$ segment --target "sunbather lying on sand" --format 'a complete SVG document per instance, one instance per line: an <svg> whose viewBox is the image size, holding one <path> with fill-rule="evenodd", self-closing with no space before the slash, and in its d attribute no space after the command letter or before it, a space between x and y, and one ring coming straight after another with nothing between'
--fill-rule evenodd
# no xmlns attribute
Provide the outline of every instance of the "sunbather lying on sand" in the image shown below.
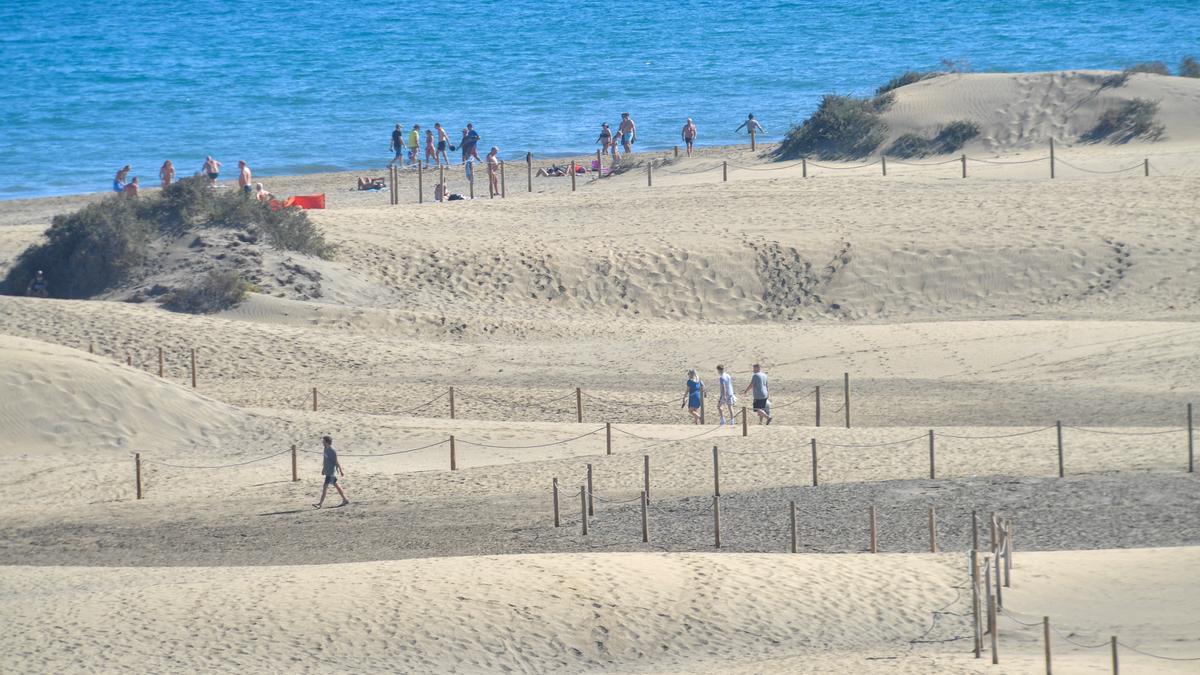
<svg viewBox="0 0 1200 675"><path fill-rule="evenodd" d="M357 189L361 191L380 190L386 187L386 181L385 177L373 177L360 176L357 180Z"/></svg>

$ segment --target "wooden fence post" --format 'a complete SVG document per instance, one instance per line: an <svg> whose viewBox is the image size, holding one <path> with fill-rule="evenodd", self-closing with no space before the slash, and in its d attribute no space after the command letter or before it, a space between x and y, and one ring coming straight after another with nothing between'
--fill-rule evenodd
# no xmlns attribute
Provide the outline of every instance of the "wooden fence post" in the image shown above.
<svg viewBox="0 0 1200 675"><path fill-rule="evenodd" d="M140 501L143 497L142 484L142 475L140 453L135 453L135 471L136 493L136 499Z"/></svg>
<svg viewBox="0 0 1200 675"><path fill-rule="evenodd" d="M554 527L560 527L559 493L558 486L558 481L555 476L552 480L552 495L553 519Z"/></svg>
<svg viewBox="0 0 1200 675"><path fill-rule="evenodd" d="M870 549L869 549L870 553L877 553L877 540L876 517L876 509L874 505L870 505L869 510Z"/></svg>
<svg viewBox="0 0 1200 675"><path fill-rule="evenodd" d="M790 502L790 525L791 547L791 553L798 553L798 533L795 501L794 500Z"/></svg>
<svg viewBox="0 0 1200 675"><path fill-rule="evenodd" d="M679 146L675 144L674 149L674 158L678 160L679 154Z"/></svg>
<svg viewBox="0 0 1200 675"><path fill-rule="evenodd" d="M977 512L973 510L971 514L972 524L971 523L972 541L972 550L978 550L979 546L978 529L978 519Z"/></svg>
<svg viewBox="0 0 1200 675"><path fill-rule="evenodd" d="M722 166L723 173L722 174L722 181L727 183L727 161L723 161Z"/></svg>
<svg viewBox="0 0 1200 675"><path fill-rule="evenodd" d="M821 394L820 387L818 384L815 388L815 427L821 427Z"/></svg>
<svg viewBox="0 0 1200 675"><path fill-rule="evenodd" d="M645 491L642 491L640 497L641 516L642 536L642 540L645 544L649 542L648 520L647 507L647 496Z"/></svg>
<svg viewBox="0 0 1200 675"><path fill-rule="evenodd" d="M581 486L579 492L581 500L581 513L582 535L587 536L589 523L586 496L586 492L584 486Z"/></svg>
<svg viewBox="0 0 1200 675"><path fill-rule="evenodd" d="M817 442L815 438L811 438L811 455L812 477L812 483L813 487L818 487L818 465L817 446Z"/></svg>
<svg viewBox="0 0 1200 675"><path fill-rule="evenodd" d="M653 167L652 163L647 163L647 183L648 187L652 187L652 171Z"/></svg>
<svg viewBox="0 0 1200 675"><path fill-rule="evenodd" d="M506 198L505 168L505 162L500 160L500 177L501 199Z"/></svg>
<svg viewBox="0 0 1200 675"><path fill-rule="evenodd" d="M936 479L935 468L935 443L934 430L930 429L928 433L929 449L929 475L930 479Z"/></svg>
<svg viewBox="0 0 1200 675"><path fill-rule="evenodd" d="M1057 442L1058 464L1058 477L1063 478L1065 474L1064 469L1064 456L1062 434L1062 425L1061 421L1056 421L1056 434Z"/></svg>
<svg viewBox="0 0 1200 675"><path fill-rule="evenodd" d="M438 165L439 173L439 178L438 176L439 183L442 187L442 202L446 202L448 199L444 174L444 165L439 161Z"/></svg>
<svg viewBox="0 0 1200 675"><path fill-rule="evenodd" d="M1055 149L1054 142L1053 138L1049 138L1049 154L1050 174L1050 178L1053 179L1055 178Z"/></svg>
<svg viewBox="0 0 1200 675"><path fill-rule="evenodd" d="M572 192L576 192L576 162L572 161L570 166L571 178L571 188Z"/></svg>
<svg viewBox="0 0 1200 675"><path fill-rule="evenodd" d="M741 412L742 422L742 433L743 437L748 436L748 416L747 409L744 405Z"/></svg>
<svg viewBox="0 0 1200 675"><path fill-rule="evenodd" d="M802 157L802 178L808 178L807 165L807 161L806 157Z"/></svg>
<svg viewBox="0 0 1200 675"><path fill-rule="evenodd" d="M589 462L586 466L587 470L586 480L587 484L587 491L588 495L587 502L587 511L588 515L594 515L594 503L593 480L593 465Z"/></svg>
<svg viewBox="0 0 1200 675"><path fill-rule="evenodd" d="M966 179L967 175L967 158L965 154L962 154L961 158L962 174L962 178Z"/></svg>
<svg viewBox="0 0 1200 675"><path fill-rule="evenodd" d="M721 548L721 535L720 512L720 497L715 495L714 494L713 501L714 523L714 540L715 548Z"/></svg>
<svg viewBox="0 0 1200 675"><path fill-rule="evenodd" d="M465 173L468 180L469 192L469 198L473 200L474 198L474 171L472 161L474 161L469 159L464 163L465 169Z"/></svg>
<svg viewBox="0 0 1200 675"><path fill-rule="evenodd" d="M424 168L422 160L418 160L417 164L418 172L418 203L423 203L423 172Z"/></svg>
<svg viewBox="0 0 1200 675"><path fill-rule="evenodd" d="M456 446L454 434L449 437L450 453L450 470L453 471L457 469L456 456Z"/></svg>
<svg viewBox="0 0 1200 675"><path fill-rule="evenodd" d="M844 374L844 400L845 422L846 429L851 427L851 418L850 411L851 407L850 402L850 384L849 375L848 372Z"/></svg>
<svg viewBox="0 0 1200 675"><path fill-rule="evenodd" d="M532 193L532 153L528 151L526 156L527 168L527 176L528 192Z"/></svg>
<svg viewBox="0 0 1200 675"><path fill-rule="evenodd" d="M291 447L291 458L292 478L292 482L299 482L298 473L298 456L297 447L294 443Z"/></svg>
<svg viewBox="0 0 1200 675"><path fill-rule="evenodd" d="M1052 675L1052 663L1050 627L1049 616L1043 616L1043 631L1045 662L1045 669L1046 675Z"/></svg>
<svg viewBox="0 0 1200 675"><path fill-rule="evenodd" d="M1111 636L1112 671L1112 675L1119 675L1118 648L1118 643L1117 636Z"/></svg>
<svg viewBox="0 0 1200 675"><path fill-rule="evenodd" d="M882 176L885 177L887 176L887 172L886 155L881 154L881 160Z"/></svg>
<svg viewBox="0 0 1200 675"><path fill-rule="evenodd" d="M197 387L196 357L196 352L195 348L191 348L191 384L193 389Z"/></svg>
<svg viewBox="0 0 1200 675"><path fill-rule="evenodd" d="M644 493L648 502L651 494L650 487L650 455L644 455Z"/></svg>
<svg viewBox="0 0 1200 675"><path fill-rule="evenodd" d="M455 419L456 410L455 409L455 394L454 387L450 385L449 390L449 415L451 420Z"/></svg>
<svg viewBox="0 0 1200 675"><path fill-rule="evenodd" d="M995 597L989 592L988 601L989 622L991 623L992 628L990 637L991 641L992 663L999 664L998 651L998 637L997 612L997 606Z"/></svg>
<svg viewBox="0 0 1200 675"><path fill-rule="evenodd" d="M930 553L937 553L937 539L936 520L935 507L931 505L928 509L928 521L930 548Z"/></svg>
<svg viewBox="0 0 1200 675"><path fill-rule="evenodd" d="M713 448L713 465L714 487L714 496L720 496L719 465L719 455L718 446L714 445Z"/></svg>
<svg viewBox="0 0 1200 675"><path fill-rule="evenodd" d="M612 455L612 428L610 422L606 422L606 455Z"/></svg>
<svg viewBox="0 0 1200 675"><path fill-rule="evenodd" d="M581 388L577 387L575 392L576 394L576 403L577 423L582 423L583 418L582 415L582 407Z"/></svg>
<svg viewBox="0 0 1200 675"><path fill-rule="evenodd" d="M318 398L317 387L313 386L312 389L312 409L314 412L318 410Z"/></svg>
<svg viewBox="0 0 1200 675"><path fill-rule="evenodd" d="M1149 178L1150 172L1150 167L1149 160L1147 157L1144 161L1144 176Z"/></svg>
<svg viewBox="0 0 1200 675"><path fill-rule="evenodd" d="M90 341L89 344L89 354L94 354L94 342Z"/></svg>
<svg viewBox="0 0 1200 675"><path fill-rule="evenodd" d="M969 564L972 588L972 611L974 646L974 655L976 659L981 658L982 642L982 632L980 624L979 580L978 573L978 554L976 549L972 549L969 553Z"/></svg>
<svg viewBox="0 0 1200 675"><path fill-rule="evenodd" d="M128 354L127 355L127 366L132 367L132 356Z"/></svg>
<svg viewBox="0 0 1200 675"><path fill-rule="evenodd" d="M1194 440L1193 417L1193 404L1189 402L1187 405L1187 430L1188 464L1188 473L1194 473Z"/></svg>
<svg viewBox="0 0 1200 675"><path fill-rule="evenodd" d="M164 352L162 348L158 347L158 376L162 379L164 376Z"/></svg>
<svg viewBox="0 0 1200 675"><path fill-rule="evenodd" d="M701 394L700 409L700 424L703 425L706 423L705 408L706 410L705 401L706 398L702 392Z"/></svg>

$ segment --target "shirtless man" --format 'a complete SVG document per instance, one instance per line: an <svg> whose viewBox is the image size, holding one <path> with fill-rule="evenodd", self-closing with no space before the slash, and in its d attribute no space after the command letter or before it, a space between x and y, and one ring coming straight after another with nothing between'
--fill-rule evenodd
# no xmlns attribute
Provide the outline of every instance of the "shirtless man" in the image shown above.
<svg viewBox="0 0 1200 675"><path fill-rule="evenodd" d="M744 126L749 134L754 135L760 133L766 133L766 131L754 117L753 113L750 113L746 121L740 125L735 129L735 133L739 132Z"/></svg>
<svg viewBox="0 0 1200 675"><path fill-rule="evenodd" d="M637 140L636 129L636 125L627 111L621 114L621 121L617 130L620 137L621 144L626 154L631 154L633 143Z"/></svg>
<svg viewBox="0 0 1200 675"><path fill-rule="evenodd" d="M450 164L447 154L447 150L449 143L448 134L439 122L435 124L435 129L437 133L437 150L439 163Z"/></svg>
<svg viewBox="0 0 1200 675"><path fill-rule="evenodd" d="M697 130L692 118L688 118L682 129L681 135L686 147L686 154L689 158L692 156L694 140L695 140Z"/></svg>
<svg viewBox="0 0 1200 675"><path fill-rule="evenodd" d="M214 183L220 175L221 163L216 160L211 156L207 156L201 171Z"/></svg>
<svg viewBox="0 0 1200 675"><path fill-rule="evenodd" d="M253 191L252 182L252 175L250 169L244 160L239 160L238 164L239 168L239 175L238 184L244 193L249 194Z"/></svg>
<svg viewBox="0 0 1200 675"><path fill-rule="evenodd" d="M139 182L139 178L135 176L124 188L123 191L124 196L135 198L139 196L140 189Z"/></svg>

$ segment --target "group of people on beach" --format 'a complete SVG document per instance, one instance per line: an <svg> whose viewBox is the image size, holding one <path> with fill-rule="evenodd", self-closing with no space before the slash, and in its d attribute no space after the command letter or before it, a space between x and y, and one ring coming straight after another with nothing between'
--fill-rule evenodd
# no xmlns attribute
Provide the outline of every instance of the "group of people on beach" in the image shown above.
<svg viewBox="0 0 1200 675"><path fill-rule="evenodd" d="M743 391L743 395L752 392L753 410L757 415L760 424L770 424L772 420L771 407L768 388L768 377L759 364L755 363L752 367L750 382ZM726 371L723 365L716 365L718 381L718 395L717 406L720 425L735 424L734 407L737 401L732 375ZM698 374L697 369L688 369L682 408L686 406L695 424L700 424L703 401L707 394L706 386Z"/></svg>
<svg viewBox="0 0 1200 675"><path fill-rule="evenodd" d="M239 160L238 187L244 194L251 195L260 202L268 202L273 196L266 190L261 182L253 183L251 169L244 160ZM112 185L113 192L136 198L140 193L140 182L137 176L129 177L132 167L127 163L115 174ZM195 175L206 176L214 186L220 175L222 164L211 156L207 156L201 168ZM160 187L165 189L175 181L176 170L172 161L167 158L159 169Z"/></svg>
<svg viewBox="0 0 1200 675"><path fill-rule="evenodd" d="M422 137L421 124L414 124L406 134L401 123L397 123L392 131L389 149L394 155L388 165L404 167L407 152L407 164L410 168L416 166L421 155ZM447 151L456 152L456 146L450 144L449 135L441 123L437 121L432 129L427 129L424 133L424 166L450 164ZM462 160L464 164L470 159L482 161L478 153L479 134L475 129L472 123L468 122L462 130L462 135L457 150L461 151Z"/></svg>

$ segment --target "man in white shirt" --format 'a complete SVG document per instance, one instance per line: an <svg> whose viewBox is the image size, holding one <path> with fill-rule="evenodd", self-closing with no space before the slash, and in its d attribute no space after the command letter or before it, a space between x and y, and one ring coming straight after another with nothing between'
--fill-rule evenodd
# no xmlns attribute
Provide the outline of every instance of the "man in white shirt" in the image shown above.
<svg viewBox="0 0 1200 675"><path fill-rule="evenodd" d="M731 426L735 421L735 416L733 410L737 400L733 389L732 376L725 372L723 365L718 365L717 368L719 388L718 411L720 418L720 425L726 424L726 410L728 410L728 422Z"/></svg>

